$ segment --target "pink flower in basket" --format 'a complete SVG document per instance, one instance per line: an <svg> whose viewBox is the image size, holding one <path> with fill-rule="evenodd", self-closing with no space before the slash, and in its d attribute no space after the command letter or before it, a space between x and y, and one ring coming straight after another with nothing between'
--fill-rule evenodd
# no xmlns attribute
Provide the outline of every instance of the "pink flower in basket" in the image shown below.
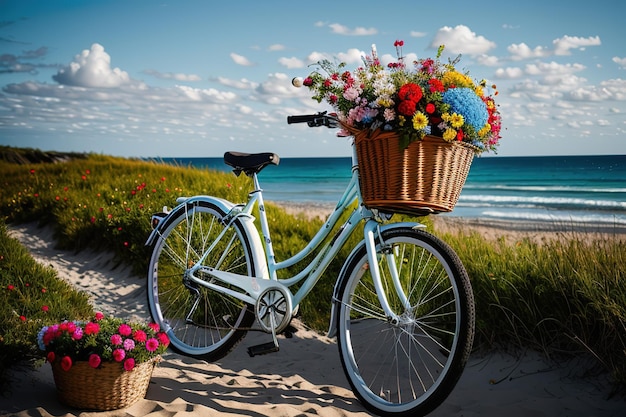
<svg viewBox="0 0 626 417"><path fill-rule="evenodd" d="M69 321L45 326L38 332L38 343L40 348L46 352L46 360L52 363L59 360L63 370L68 371L79 361L84 361L94 368L100 367L103 362L121 362L124 369L128 371L134 369L136 365L158 358L169 347L169 337L154 323L147 324L128 322L118 318L104 316L102 313L97 313L91 321Z"/></svg>

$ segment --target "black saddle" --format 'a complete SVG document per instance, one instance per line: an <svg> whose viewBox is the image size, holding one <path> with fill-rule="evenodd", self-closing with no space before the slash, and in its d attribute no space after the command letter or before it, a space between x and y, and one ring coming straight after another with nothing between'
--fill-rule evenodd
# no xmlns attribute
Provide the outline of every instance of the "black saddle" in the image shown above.
<svg viewBox="0 0 626 417"><path fill-rule="evenodd" d="M265 167L271 164L278 165L280 160L279 155L272 153L256 153L252 154L231 151L224 153L224 162L233 168L234 172L238 177L242 171L248 176L252 176L252 174L257 174Z"/></svg>

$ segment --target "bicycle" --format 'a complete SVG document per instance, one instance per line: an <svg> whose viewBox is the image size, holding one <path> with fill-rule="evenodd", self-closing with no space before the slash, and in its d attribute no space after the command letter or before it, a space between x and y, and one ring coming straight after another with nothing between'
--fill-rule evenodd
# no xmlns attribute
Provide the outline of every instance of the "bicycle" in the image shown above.
<svg viewBox="0 0 626 417"><path fill-rule="evenodd" d="M328 336L336 337L342 365L352 390L365 407L376 414L399 416L426 414L440 405L454 388L469 357L474 335L474 306L471 286L467 273L458 257L448 244L424 230L425 226L415 222L390 223L392 214L365 207L360 196L358 163L353 144L351 180L335 208L311 242L290 258L278 261L275 256L258 173L269 165L278 165L279 157L272 153L248 154L227 151L223 158L238 176L242 173L252 177L253 187L245 204L237 204L212 196L181 197L173 210L153 215L153 230L146 244L152 247L148 276L148 302L152 318L167 331L173 348L180 353L214 361L223 357L251 330L263 331L272 335L272 341L247 349L250 356L279 351L277 335L291 331L289 324L298 307L352 233L363 224L363 239L353 248L344 263L334 287ZM312 115L288 116L288 123L306 123L311 127L338 127L336 118L324 112ZM307 266L290 278L278 278L277 273L306 259ZM254 206L258 206L260 233L255 226ZM347 217L341 226L339 220Z"/></svg>

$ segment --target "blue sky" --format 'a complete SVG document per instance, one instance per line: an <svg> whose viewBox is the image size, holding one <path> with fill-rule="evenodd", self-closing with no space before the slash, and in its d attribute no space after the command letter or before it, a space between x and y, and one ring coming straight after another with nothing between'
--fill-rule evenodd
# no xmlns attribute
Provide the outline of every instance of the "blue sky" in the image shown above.
<svg viewBox="0 0 626 417"><path fill-rule="evenodd" d="M284 1L114 0L0 0L0 144L45 150L91 152L122 156L165 157L221 156L227 149L250 152L273 151L284 157L309 156L350 156L349 144L329 130L286 124L286 115L309 113L328 109L312 100L307 90L291 87L291 78L310 74L308 65L323 57L337 57L354 69L374 42L380 55L395 55L394 40L405 40L404 52L423 57L435 56L437 46L444 43L450 56L462 55L460 68L469 70L472 77L497 84L504 130L498 155L626 154L626 31L623 24L624 6L605 0L589 2L529 1L514 2L474 1L423 2L412 0L343 2L322 0L311 2Z"/></svg>

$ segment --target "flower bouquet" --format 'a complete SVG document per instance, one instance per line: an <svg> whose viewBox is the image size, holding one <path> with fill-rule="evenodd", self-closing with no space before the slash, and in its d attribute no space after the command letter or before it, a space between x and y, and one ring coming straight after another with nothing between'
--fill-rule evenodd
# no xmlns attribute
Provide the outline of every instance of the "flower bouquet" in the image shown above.
<svg viewBox="0 0 626 417"><path fill-rule="evenodd" d="M373 207L412 212L424 209L434 211L451 211L457 200L475 154L496 150L500 139L501 119L494 97L498 93L493 85L493 95L488 94L486 80L476 83L465 73L459 72L456 68L460 58L443 63L440 58L444 48L440 47L435 59L426 58L407 63L402 51L404 41L395 41L397 60L383 66L373 44L371 56L363 57L363 65L352 71L345 70L345 63L335 64L325 59L317 63L318 68L301 82L313 92L313 98L319 102L325 101L333 107L343 128L341 135L354 135L360 170L362 194L366 204Z"/></svg>
<svg viewBox="0 0 626 417"><path fill-rule="evenodd" d="M124 408L144 397L146 393L153 369L169 345L169 337L154 323L147 324L127 322L119 318L107 317L98 312L91 321L68 321L43 327L38 334L38 344L41 350L46 351L46 360L51 363L59 400L64 404L83 409L108 410Z"/></svg>

